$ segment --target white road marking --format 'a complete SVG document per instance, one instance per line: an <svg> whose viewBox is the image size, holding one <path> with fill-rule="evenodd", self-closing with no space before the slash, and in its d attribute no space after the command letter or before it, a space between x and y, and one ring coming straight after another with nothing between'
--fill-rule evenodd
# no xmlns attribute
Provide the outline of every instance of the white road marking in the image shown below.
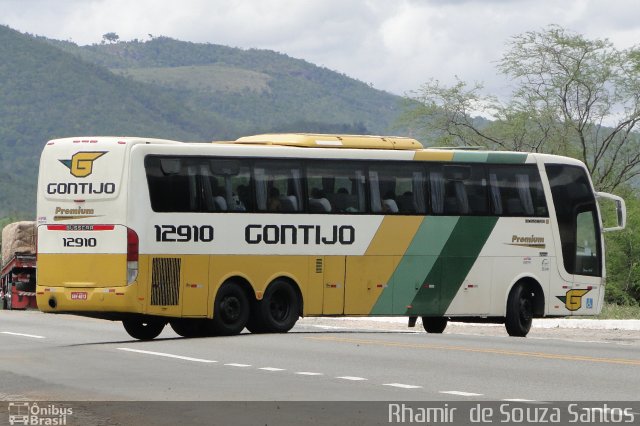
<svg viewBox="0 0 640 426"><path fill-rule="evenodd" d="M389 383L387 384L383 384L383 386L398 387L398 388L411 389L415 389L422 388L422 386L413 385L396 383Z"/></svg>
<svg viewBox="0 0 640 426"><path fill-rule="evenodd" d="M323 373L313 372L307 372L304 371L300 372L295 372L294 374L300 375L313 376L319 376L324 375Z"/></svg>
<svg viewBox="0 0 640 426"><path fill-rule="evenodd" d="M502 399L502 401L511 402L537 402L534 400L524 399L520 399L517 398L513 399Z"/></svg>
<svg viewBox="0 0 640 426"><path fill-rule="evenodd" d="M39 339L43 339L46 337L44 336L35 335L29 334L19 333L3 331L4 332L0 332L2 334L12 335L17 336L34 338Z"/></svg>
<svg viewBox="0 0 640 426"><path fill-rule="evenodd" d="M353 381L365 381L369 379L353 376L341 376L335 378L341 379Z"/></svg>
<svg viewBox="0 0 640 426"><path fill-rule="evenodd" d="M285 371L285 369L272 367L263 367L258 369L268 371L274 371L272 372L279 371Z"/></svg>
<svg viewBox="0 0 640 426"><path fill-rule="evenodd" d="M447 394L448 394L460 396L469 396L467 397L476 396L482 396L483 394L467 392L457 391L441 391L438 393Z"/></svg>
<svg viewBox="0 0 640 426"><path fill-rule="evenodd" d="M131 352L164 357L184 360L189 361L205 363L217 363L218 361L183 356L165 353L148 351L129 348L116 348L119 350Z"/></svg>
<svg viewBox="0 0 640 426"><path fill-rule="evenodd" d="M232 363L226 363L225 366L240 367L247 368L245 367L250 367L252 366L248 364Z"/></svg>

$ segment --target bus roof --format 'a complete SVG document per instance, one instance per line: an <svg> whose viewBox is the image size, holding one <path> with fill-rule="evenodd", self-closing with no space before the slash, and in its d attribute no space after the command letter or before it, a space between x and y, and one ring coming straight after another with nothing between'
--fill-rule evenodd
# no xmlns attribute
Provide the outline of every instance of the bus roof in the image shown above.
<svg viewBox="0 0 640 426"><path fill-rule="evenodd" d="M415 139L405 137L391 136L354 135L321 134L303 133L281 133L277 134L264 134L242 137L231 143L289 146L301 147L332 148L371 149L414 150L418 150L423 149L423 145Z"/></svg>
<svg viewBox="0 0 640 426"><path fill-rule="evenodd" d="M143 144L147 143L160 144L180 144L183 142L172 140L140 137L116 136L81 136L79 137L72 137L53 139L47 142L47 145L62 144L109 144Z"/></svg>

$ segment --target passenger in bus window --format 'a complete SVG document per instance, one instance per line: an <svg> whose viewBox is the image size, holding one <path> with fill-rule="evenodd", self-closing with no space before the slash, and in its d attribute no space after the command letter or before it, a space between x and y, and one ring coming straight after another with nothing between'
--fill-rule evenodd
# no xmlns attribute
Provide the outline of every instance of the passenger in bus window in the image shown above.
<svg viewBox="0 0 640 426"><path fill-rule="evenodd" d="M280 203L280 192L277 187L271 187L269 193L268 207L268 211L274 212L276 211L280 211L281 206Z"/></svg>
<svg viewBox="0 0 640 426"><path fill-rule="evenodd" d="M310 212L319 212L323 213L332 211L331 205L329 201L325 196L324 192L318 188L313 188L311 192L311 197L309 203Z"/></svg>
<svg viewBox="0 0 640 426"><path fill-rule="evenodd" d="M237 201L236 208L237 211L246 211L248 206L250 205L249 201L250 197L249 188L245 185L239 185L236 189L236 195L234 195L234 198L237 197Z"/></svg>
<svg viewBox="0 0 640 426"><path fill-rule="evenodd" d="M382 204L383 212L386 213L398 213L399 211L398 206L395 200L395 194L390 190L385 193L384 199L382 200Z"/></svg>

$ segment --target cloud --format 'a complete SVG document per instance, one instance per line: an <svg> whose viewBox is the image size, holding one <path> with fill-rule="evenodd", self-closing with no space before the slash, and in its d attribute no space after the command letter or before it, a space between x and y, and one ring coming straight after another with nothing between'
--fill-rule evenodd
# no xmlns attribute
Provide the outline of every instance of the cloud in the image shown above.
<svg viewBox="0 0 640 426"><path fill-rule="evenodd" d="M148 34L167 36L186 41L215 43L244 48L261 48L279 51L349 75L382 89L402 94L433 78L448 84L453 83L455 74L465 81L482 81L491 93L504 93L508 82L495 70L495 62L500 58L509 38L524 31L537 30L554 23L583 34L589 38L608 38L620 48L633 46L640 38L639 5L636 0L612 0L605 2L594 0L523 0L517 1L495 0L267 0L256 1L236 0L183 0L179 2L163 0L57 0L54 7L47 0L0 0L0 22L19 30L82 44L99 43L104 33L116 32L122 40L148 39Z"/></svg>

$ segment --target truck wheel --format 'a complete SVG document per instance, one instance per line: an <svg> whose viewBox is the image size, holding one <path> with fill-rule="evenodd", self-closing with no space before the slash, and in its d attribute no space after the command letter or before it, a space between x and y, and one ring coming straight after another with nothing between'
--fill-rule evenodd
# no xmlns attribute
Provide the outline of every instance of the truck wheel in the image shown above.
<svg viewBox="0 0 640 426"><path fill-rule="evenodd" d="M533 316L533 300L531 292L526 287L523 283L518 283L511 291L508 298L505 322L505 326L507 331L510 336L522 337L526 337L531 328Z"/></svg>
<svg viewBox="0 0 640 426"><path fill-rule="evenodd" d="M166 323L162 321L150 319L151 320L135 319L124 319L122 322L125 329L130 336L136 339L143 340L151 340L157 337L161 333L164 328Z"/></svg>
<svg viewBox="0 0 640 426"><path fill-rule="evenodd" d="M422 317L423 326L426 332L432 334L441 334L445 329L448 323L448 319L444 317Z"/></svg>

